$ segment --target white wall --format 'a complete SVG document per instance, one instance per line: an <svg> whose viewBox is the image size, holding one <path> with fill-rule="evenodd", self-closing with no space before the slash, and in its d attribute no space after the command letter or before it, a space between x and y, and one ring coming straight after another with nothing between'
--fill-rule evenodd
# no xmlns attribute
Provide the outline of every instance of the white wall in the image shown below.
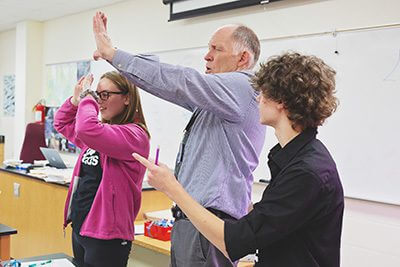
<svg viewBox="0 0 400 267"><path fill-rule="evenodd" d="M346 199L345 204L345 208L344 225L342 239L342 261L344 267L356 267L361 266L365 267L372 266L393 267L400 266L400 206L390 205L360 200L350 199Z"/></svg>
<svg viewBox="0 0 400 267"><path fill-rule="evenodd" d="M3 75L11 75L15 74L15 53L16 45L15 41L16 37L16 33L15 29L10 31L0 32L0 107L0 135L5 135L5 153L4 158L14 158L14 150L13 146L14 142L14 125L15 117L4 116L3 109L3 96L4 92Z"/></svg>
<svg viewBox="0 0 400 267"><path fill-rule="evenodd" d="M33 108L42 97L43 85L42 87L43 77L42 71L44 67L42 61L43 43L43 25L41 22L31 21L18 22L16 29L16 39L15 86L15 118L18 118L14 122L14 156L18 157L21 150L25 134L26 125L29 123L34 121Z"/></svg>
<svg viewBox="0 0 400 267"><path fill-rule="evenodd" d="M161 0L133 0L102 8L109 18L109 32L116 47L133 52L145 52L170 50L203 46L207 44L209 37L216 28L227 23L243 23L254 29L261 39L273 38L316 33L330 31L400 23L400 0L367 1L363 0L287 0L270 4L265 7L253 7L168 23L169 8L163 5ZM342 266L348 267L369 266L400 266L400 207L372 202L346 199L342 248ZM91 21L94 11L92 11L48 21L43 24L43 64L66 62L91 58L95 45L91 30ZM0 34L0 47L11 46L12 42L11 33ZM0 61L0 74L11 70L3 70L4 66L14 66L13 57ZM0 49L0 57L3 58L4 49ZM0 127L4 127L4 118Z"/></svg>
<svg viewBox="0 0 400 267"><path fill-rule="evenodd" d="M244 23L254 29L261 39L329 31L329 30L354 28L399 22L399 16L397 10L400 4L397 0L368 1L362 0L286 0L270 4L264 8L258 6L179 21L167 22L169 11L168 7L161 4L160 0L133 0L100 9L109 16L109 31L115 46L125 50L141 52L171 50L183 48L203 46L207 44L211 33L219 26L235 22ZM89 58L93 51L94 45L91 29L91 18L94 12L87 12L66 17L45 23L44 46L44 60L45 64Z"/></svg>

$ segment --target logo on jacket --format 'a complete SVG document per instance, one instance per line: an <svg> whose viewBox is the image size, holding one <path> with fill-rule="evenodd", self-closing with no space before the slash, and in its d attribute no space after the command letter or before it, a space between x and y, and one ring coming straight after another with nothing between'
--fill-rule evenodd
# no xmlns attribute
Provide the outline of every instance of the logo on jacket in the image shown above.
<svg viewBox="0 0 400 267"><path fill-rule="evenodd" d="M99 162L99 156L95 150L89 148L85 153L82 158L82 163L83 163L90 166L97 166Z"/></svg>

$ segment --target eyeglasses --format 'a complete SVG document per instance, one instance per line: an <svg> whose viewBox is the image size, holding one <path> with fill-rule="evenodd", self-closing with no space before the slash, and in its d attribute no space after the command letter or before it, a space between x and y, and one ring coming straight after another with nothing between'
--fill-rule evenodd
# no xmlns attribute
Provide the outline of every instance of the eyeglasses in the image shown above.
<svg viewBox="0 0 400 267"><path fill-rule="evenodd" d="M104 90L105 91L99 91L101 92L95 91L95 92L98 97L102 100L105 101L109 99L107 98L109 98L111 94L120 94L124 95L128 93L126 92L116 92Z"/></svg>

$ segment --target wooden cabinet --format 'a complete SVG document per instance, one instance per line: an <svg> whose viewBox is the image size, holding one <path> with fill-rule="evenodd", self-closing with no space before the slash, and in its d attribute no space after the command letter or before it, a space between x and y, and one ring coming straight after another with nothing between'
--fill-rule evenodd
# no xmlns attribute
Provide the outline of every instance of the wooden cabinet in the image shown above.
<svg viewBox="0 0 400 267"><path fill-rule="evenodd" d="M72 255L71 240L71 229L67 229L65 239L63 232L63 211L64 203L68 188L64 186L54 184L46 183L40 180L6 172L0 170L0 222L17 229L18 233L11 237L11 250L10 255L15 258L21 258L61 252ZM14 184L19 184L19 196L14 196Z"/></svg>
<svg viewBox="0 0 400 267"><path fill-rule="evenodd" d="M0 167L3 163L4 159L4 143L1 142L1 139L0 141ZM1 138L1 137L0 135L0 140Z"/></svg>
<svg viewBox="0 0 400 267"><path fill-rule="evenodd" d="M0 223L6 224L18 230L18 234L11 236L11 257L18 258L22 258L55 253L64 253L72 256L71 237L71 226L67 227L65 237L63 231L63 213L65 200L68 188L62 185L47 183L41 180L18 174L8 172L0 169ZM165 209L171 207L172 203L163 193L154 190L142 191L142 206L139 212L137 220L143 220L143 213L148 211ZM14 196L14 183L20 184L19 196Z"/></svg>

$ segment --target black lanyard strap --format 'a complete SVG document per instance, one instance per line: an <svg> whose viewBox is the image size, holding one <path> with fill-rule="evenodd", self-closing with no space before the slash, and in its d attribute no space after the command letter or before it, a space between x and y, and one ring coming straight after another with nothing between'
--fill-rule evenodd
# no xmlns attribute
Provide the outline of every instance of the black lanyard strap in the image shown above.
<svg viewBox="0 0 400 267"><path fill-rule="evenodd" d="M189 121L184 130L184 132L189 132L194 123L196 119L200 113L201 109L196 109L192 115Z"/></svg>
<svg viewBox="0 0 400 267"><path fill-rule="evenodd" d="M184 136L181 142L178 154L176 160L174 171L175 177L178 178L179 171L181 167L183 159L185 147L186 143L190 133L190 131L196 119L200 113L201 109L196 109L184 130Z"/></svg>

